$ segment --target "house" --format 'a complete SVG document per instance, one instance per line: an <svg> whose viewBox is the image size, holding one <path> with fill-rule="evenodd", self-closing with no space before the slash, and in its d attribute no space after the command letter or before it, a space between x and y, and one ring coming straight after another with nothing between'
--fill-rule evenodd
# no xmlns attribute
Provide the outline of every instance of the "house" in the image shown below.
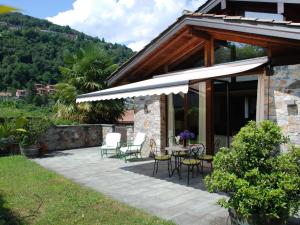
<svg viewBox="0 0 300 225"><path fill-rule="evenodd" d="M55 85L46 85L46 90L48 94L52 94L55 93Z"/></svg>
<svg viewBox="0 0 300 225"><path fill-rule="evenodd" d="M140 51L125 63L108 78L109 89L77 96L77 102L97 101L129 97L135 99L134 132L146 132L148 140L153 137L162 149L171 144L171 140L183 130L190 130L196 134L196 141L203 143L206 147L206 154L215 154L220 147L229 145L233 136L250 120L262 121L267 119L275 121L290 138L292 143L300 145L300 13L300 1L288 0L273 1L269 0L210 0L193 12L186 12ZM149 147L146 143L143 150L145 155L148 155Z"/></svg>
<svg viewBox="0 0 300 225"><path fill-rule="evenodd" d="M45 85L36 83L35 86L36 93L39 95L44 95L51 94L55 93L55 85Z"/></svg>
<svg viewBox="0 0 300 225"><path fill-rule="evenodd" d="M134 110L127 110L123 113L125 114L121 117L123 118L118 119L117 123L120 124L134 124Z"/></svg>
<svg viewBox="0 0 300 225"><path fill-rule="evenodd" d="M12 98L12 93L10 92L0 92L0 99L7 99Z"/></svg>
<svg viewBox="0 0 300 225"><path fill-rule="evenodd" d="M16 90L16 97L18 98L22 98L26 97L27 93L27 91L25 90Z"/></svg>

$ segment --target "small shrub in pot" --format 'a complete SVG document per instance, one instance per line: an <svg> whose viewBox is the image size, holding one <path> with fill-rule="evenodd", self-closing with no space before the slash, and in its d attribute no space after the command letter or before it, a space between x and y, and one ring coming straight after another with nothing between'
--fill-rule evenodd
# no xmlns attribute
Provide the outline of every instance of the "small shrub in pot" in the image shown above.
<svg viewBox="0 0 300 225"><path fill-rule="evenodd" d="M228 208L233 224L248 224L255 225L282 224L289 216L297 214L300 204L300 169L299 165L300 159L300 149L292 146L288 152L282 153L280 149L280 145L288 143L288 139L282 133L279 127L271 121L264 121L259 124L255 122L251 122L241 130L234 138L230 149L226 148L222 148L214 158L214 169L213 173L204 179L209 191L215 191L224 192L229 195L229 199L222 199L217 202L222 206Z"/></svg>
<svg viewBox="0 0 300 225"><path fill-rule="evenodd" d="M23 129L19 134L18 141L19 139L20 148L22 153L29 156L33 156L38 154L39 147L38 144L38 140L41 135L52 125L48 118L28 118L27 120L26 118L26 122L23 127Z"/></svg>

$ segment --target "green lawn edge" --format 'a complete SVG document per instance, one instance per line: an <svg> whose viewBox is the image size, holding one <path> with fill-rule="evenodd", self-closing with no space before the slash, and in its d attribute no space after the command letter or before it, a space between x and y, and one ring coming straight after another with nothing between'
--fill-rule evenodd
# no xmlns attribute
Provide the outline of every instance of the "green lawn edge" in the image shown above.
<svg viewBox="0 0 300 225"><path fill-rule="evenodd" d="M112 199L87 187L83 187L59 175L40 166L36 163L22 156L12 156L10 157L4 157L0 158L0 225L21 224L39 224L43 225L54 224L56 225L81 224L87 225L92 224L111 225L118 224L127 225L138 225L151 224L168 225L173 223L151 215L139 209L133 208Z"/></svg>

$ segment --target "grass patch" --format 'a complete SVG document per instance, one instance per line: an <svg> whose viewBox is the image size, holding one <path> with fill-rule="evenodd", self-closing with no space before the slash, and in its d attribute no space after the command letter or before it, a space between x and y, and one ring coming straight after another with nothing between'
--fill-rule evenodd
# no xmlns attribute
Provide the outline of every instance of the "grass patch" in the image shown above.
<svg viewBox="0 0 300 225"><path fill-rule="evenodd" d="M79 224L86 225L91 224L112 225L116 224L129 225L157 224L160 225L164 224L168 225L173 223L159 219L144 212L113 200L99 193L87 188L85 188L53 172L48 171L37 164L21 156L14 156L0 158L0 225L9 224L37 224L46 225L51 224L60 225Z"/></svg>

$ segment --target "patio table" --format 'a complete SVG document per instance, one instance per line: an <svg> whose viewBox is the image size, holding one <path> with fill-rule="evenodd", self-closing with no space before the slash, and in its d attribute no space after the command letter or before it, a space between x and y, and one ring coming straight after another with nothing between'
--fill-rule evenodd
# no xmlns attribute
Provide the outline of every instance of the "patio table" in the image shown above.
<svg viewBox="0 0 300 225"><path fill-rule="evenodd" d="M179 179L182 179L181 174L180 168L181 158L187 155L187 153L189 150L189 148L181 145L176 145L174 146L166 147L165 150L169 152L167 153L174 157L175 161L175 166L173 170L172 171L171 175L172 177L176 170L179 177Z"/></svg>

